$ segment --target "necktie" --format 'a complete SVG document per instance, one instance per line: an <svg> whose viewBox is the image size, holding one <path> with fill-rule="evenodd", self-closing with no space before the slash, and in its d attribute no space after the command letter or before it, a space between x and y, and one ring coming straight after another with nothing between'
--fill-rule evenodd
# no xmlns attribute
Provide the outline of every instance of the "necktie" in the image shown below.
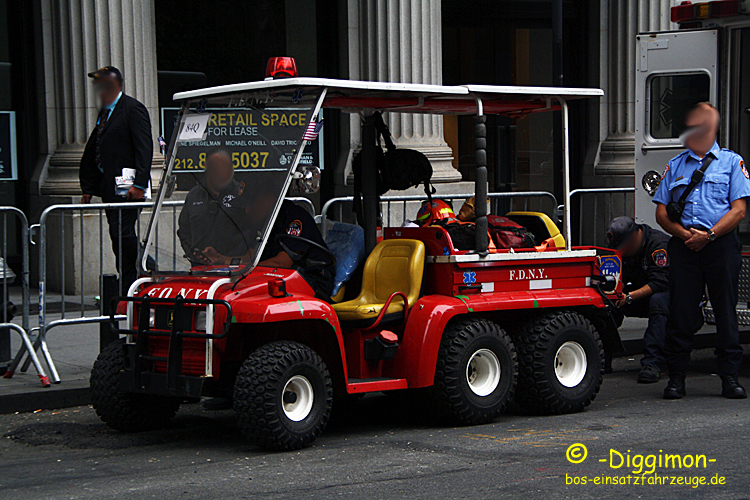
<svg viewBox="0 0 750 500"><path fill-rule="evenodd" d="M99 144L99 140L103 130L108 120L110 109L104 108L99 113L96 127L97 131L97 135L95 153L95 162L100 171L103 171Z"/></svg>

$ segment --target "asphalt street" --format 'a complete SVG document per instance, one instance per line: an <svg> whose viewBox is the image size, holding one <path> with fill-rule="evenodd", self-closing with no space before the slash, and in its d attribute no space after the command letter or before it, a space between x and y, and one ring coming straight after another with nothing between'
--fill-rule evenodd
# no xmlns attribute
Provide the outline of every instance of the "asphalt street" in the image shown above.
<svg viewBox="0 0 750 500"><path fill-rule="evenodd" d="M715 375L712 351L697 351L687 383L688 397L680 401L663 401L659 396L665 384L639 385L634 382L639 366L637 358L615 360L615 373L606 376L600 394L588 410L577 414L549 417L528 416L516 408L490 425L459 428L443 427L417 399L373 394L353 404L337 402L335 419L313 447L289 453L269 453L243 442L232 411L209 412L196 405L184 406L169 429L128 435L112 431L99 421L90 407L0 416L0 498L280 498L285 499L350 497L366 499L529 498L581 499L596 498L750 498L750 451L750 400L732 401L719 397L720 381ZM641 461L653 460L655 472L645 476L632 473ZM681 467L657 463L668 453L685 459ZM587 448L585 461L572 464L566 457L579 461L582 449L570 448L577 443ZM705 477L706 485L670 484L701 477ZM597 478L627 483L603 485L592 483ZM742 380L750 387L747 355ZM589 477L589 484L569 484L574 478ZM697 466L687 467L689 457L698 455ZM632 466L613 467L630 456ZM647 484L657 478L666 484Z"/></svg>

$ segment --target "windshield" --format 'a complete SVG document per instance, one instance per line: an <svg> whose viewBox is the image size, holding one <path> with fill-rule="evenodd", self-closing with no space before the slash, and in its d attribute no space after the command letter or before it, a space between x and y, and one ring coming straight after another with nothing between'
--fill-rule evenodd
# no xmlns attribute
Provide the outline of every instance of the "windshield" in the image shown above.
<svg viewBox="0 0 750 500"><path fill-rule="evenodd" d="M153 274L236 274L244 272L266 257L263 252L273 228L273 221L287 193L292 175L298 163L313 164L319 160L310 151L317 148L314 137L319 129L312 118L319 94L306 89L307 96L298 90L275 96L272 103L262 94L229 94L189 101L179 110L163 115L165 140L170 143L169 163L164 173L151 217L142 266Z"/></svg>

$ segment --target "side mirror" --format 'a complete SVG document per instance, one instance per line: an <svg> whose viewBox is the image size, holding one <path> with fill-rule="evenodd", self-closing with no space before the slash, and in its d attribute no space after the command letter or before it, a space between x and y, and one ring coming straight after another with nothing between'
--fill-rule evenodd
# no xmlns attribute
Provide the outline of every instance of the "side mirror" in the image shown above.
<svg viewBox="0 0 750 500"><path fill-rule="evenodd" d="M316 166L298 166L298 170L293 175L293 188L295 192L303 194L310 194L317 193L320 188L320 180L321 170Z"/></svg>

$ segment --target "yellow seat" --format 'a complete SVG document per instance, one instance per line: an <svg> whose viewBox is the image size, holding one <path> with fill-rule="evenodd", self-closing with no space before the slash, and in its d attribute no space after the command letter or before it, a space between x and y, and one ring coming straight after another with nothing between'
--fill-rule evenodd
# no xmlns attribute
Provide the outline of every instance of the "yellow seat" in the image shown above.
<svg viewBox="0 0 750 500"><path fill-rule="evenodd" d="M535 236L537 246L551 237L555 247L564 251L565 245L565 240L558 227L550 218L547 214L540 212L515 211L507 213L506 217L525 227Z"/></svg>
<svg viewBox="0 0 750 500"><path fill-rule="evenodd" d="M409 307L419 299L424 269L425 255L425 246L421 241L405 239L393 239L380 242L368 257L364 266L361 291L358 297L352 300L332 305L341 321L374 320L380 313L389 297L395 292L402 292L407 295ZM386 315L404 312L403 300L396 295L389 306Z"/></svg>
<svg viewBox="0 0 750 500"><path fill-rule="evenodd" d="M331 301L334 303L339 303L343 300L345 293L346 286L347 285L343 284L335 295L331 297Z"/></svg>

